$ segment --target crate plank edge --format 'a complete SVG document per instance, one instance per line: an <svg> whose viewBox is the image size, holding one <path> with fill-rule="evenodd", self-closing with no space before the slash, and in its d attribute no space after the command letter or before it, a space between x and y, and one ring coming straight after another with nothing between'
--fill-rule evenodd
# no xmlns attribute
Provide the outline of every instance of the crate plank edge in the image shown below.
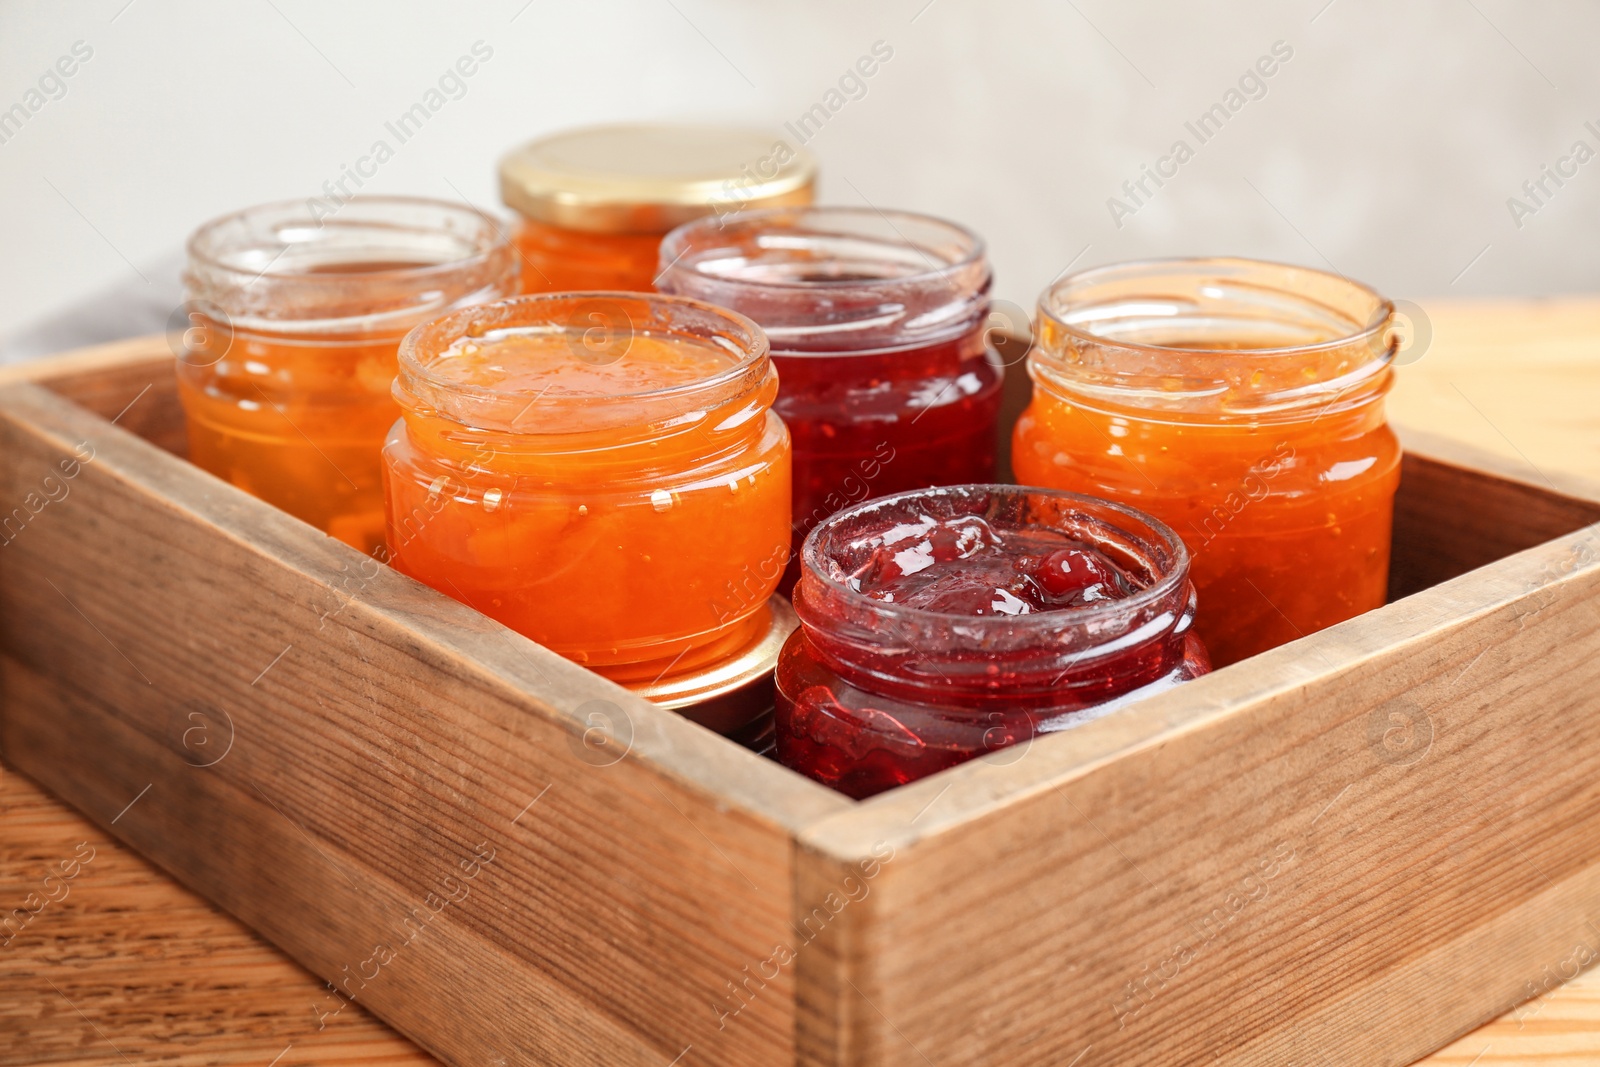
<svg viewBox="0 0 1600 1067"><path fill-rule="evenodd" d="M1312 1062L1405 1063L1523 1000L1543 969L1600 940L1583 917L1600 899L1600 779L1584 756L1600 749L1600 570L1595 551L1600 491L1576 482L1537 486L1499 462L1409 434L1395 552L1395 603L1109 717L855 804L648 704L340 545L140 439L183 450L167 347L155 338L0 374L3 501L19 501L82 440L96 455L0 552L0 753L334 984L327 1007L350 995L449 1062L802 1064ZM594 707L620 711L625 733L595 737Z"/></svg>

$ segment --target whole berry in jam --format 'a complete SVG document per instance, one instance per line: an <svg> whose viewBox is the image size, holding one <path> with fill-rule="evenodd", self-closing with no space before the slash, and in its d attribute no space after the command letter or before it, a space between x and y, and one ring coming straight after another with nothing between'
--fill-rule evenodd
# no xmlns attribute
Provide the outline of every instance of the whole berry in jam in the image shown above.
<svg viewBox="0 0 1600 1067"><path fill-rule="evenodd" d="M1063 606L1082 606L1101 601L1124 598L1132 591L1126 575L1101 553L1087 547L1056 549L1039 558L1029 574L1046 595Z"/></svg>
<svg viewBox="0 0 1600 1067"><path fill-rule="evenodd" d="M853 589L873 599L939 613L975 616L1014 615L1087 606L1131 595L1137 586L1108 556L1057 531L1029 527L1000 533L981 518L972 515L961 519L898 524L879 535L866 560L847 579Z"/></svg>

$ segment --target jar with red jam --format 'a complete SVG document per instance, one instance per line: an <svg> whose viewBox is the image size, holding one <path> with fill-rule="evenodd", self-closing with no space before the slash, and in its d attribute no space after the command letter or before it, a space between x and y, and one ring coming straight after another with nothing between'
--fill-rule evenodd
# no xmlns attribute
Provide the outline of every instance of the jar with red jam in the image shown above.
<svg viewBox="0 0 1600 1067"><path fill-rule="evenodd" d="M498 166L503 201L520 216L512 238L521 256L523 292L533 293L591 290L653 291L661 238L674 227L702 216L723 217L741 210L811 203L817 168L813 157L803 149L764 131L724 126L648 123L583 127L559 132L527 143L506 155Z"/></svg>
<svg viewBox="0 0 1600 1067"><path fill-rule="evenodd" d="M673 231L662 243L659 289L740 311L758 323L768 336L781 384L775 408L793 434L794 550L782 589L799 577L798 548L812 526L851 503L900 491L954 483L990 481L994 476L996 422L1001 396L1002 366L986 340L992 274L981 238L958 226L929 216L867 208L771 209L697 221Z"/></svg>
<svg viewBox="0 0 1600 1067"><path fill-rule="evenodd" d="M807 538L793 606L802 624L780 654L777 676L777 756L782 764L853 797L863 798L1042 734L1063 730L1210 671L1209 655L1193 629L1197 602L1184 543L1160 521L1119 504L1065 492L1005 485L967 485L903 493L853 506L820 523Z"/></svg>

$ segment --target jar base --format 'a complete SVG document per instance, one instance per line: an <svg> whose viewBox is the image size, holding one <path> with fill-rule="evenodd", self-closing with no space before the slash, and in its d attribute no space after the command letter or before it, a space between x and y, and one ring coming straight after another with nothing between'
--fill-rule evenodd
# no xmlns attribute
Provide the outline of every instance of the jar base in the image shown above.
<svg viewBox="0 0 1600 1067"><path fill-rule="evenodd" d="M722 660L706 668L645 683L624 684L645 699L679 713L692 721L760 752L771 745L771 721L775 697L773 675L781 649L799 622L787 599L774 594L764 609L768 620L755 639Z"/></svg>

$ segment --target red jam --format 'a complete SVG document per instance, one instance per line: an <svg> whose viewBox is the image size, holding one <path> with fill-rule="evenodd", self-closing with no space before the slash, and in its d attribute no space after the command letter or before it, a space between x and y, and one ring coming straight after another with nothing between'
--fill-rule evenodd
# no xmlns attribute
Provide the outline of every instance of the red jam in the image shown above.
<svg viewBox="0 0 1600 1067"><path fill-rule="evenodd" d="M799 548L810 528L841 508L866 499L911 489L992 479L1002 374L984 339L992 276L980 238L955 225L927 216L870 209L783 208L701 220L673 231L662 244L660 290L693 297L746 314L767 332L781 385L774 409L789 427L793 441L793 553L780 591L786 592L800 575Z"/></svg>
<svg viewBox="0 0 1600 1067"><path fill-rule="evenodd" d="M853 797L863 798L992 751L1077 725L1128 702L1208 672L1210 659L1193 630L1195 603L1187 552L1172 530L1132 509L1075 494L999 485L972 485L905 493L849 508L818 525L806 542L794 606L803 624L783 649L777 672L777 756L784 764Z"/></svg>
<svg viewBox="0 0 1600 1067"><path fill-rule="evenodd" d="M867 563L846 579L847 585L873 599L928 611L960 615L1020 615L1040 611L1059 610L1127 597L1135 588L1135 579L1104 554L1053 529L1015 529L1002 536L981 517L973 515L950 520L934 520L897 526L880 535Z"/></svg>

